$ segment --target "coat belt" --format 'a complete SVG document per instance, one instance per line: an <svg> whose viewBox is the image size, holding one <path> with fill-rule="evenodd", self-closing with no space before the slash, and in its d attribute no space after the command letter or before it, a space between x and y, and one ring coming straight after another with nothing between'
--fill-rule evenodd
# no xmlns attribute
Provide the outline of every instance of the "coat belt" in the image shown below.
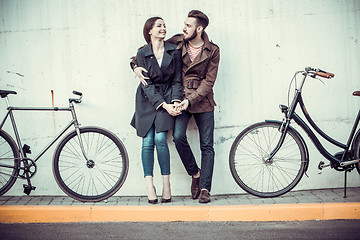
<svg viewBox="0 0 360 240"><path fill-rule="evenodd" d="M203 79L188 79L186 84L186 88L191 89L197 89L199 87L202 80Z"/></svg>

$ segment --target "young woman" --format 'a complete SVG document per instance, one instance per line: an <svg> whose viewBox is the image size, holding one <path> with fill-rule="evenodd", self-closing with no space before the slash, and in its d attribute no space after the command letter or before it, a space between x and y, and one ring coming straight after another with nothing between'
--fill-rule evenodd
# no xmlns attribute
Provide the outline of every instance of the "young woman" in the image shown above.
<svg viewBox="0 0 360 240"><path fill-rule="evenodd" d="M148 44L137 52L137 62L138 66L147 69L146 75L146 84L140 83L137 89L134 116L132 120L131 125L136 128L137 135L143 138L141 155L143 168L147 189L148 202L154 204L158 202L153 181L154 149L156 146L157 156L163 180L162 203L171 202L170 178L170 156L167 141L167 132L174 128L174 116L180 114L176 107L182 99L182 81L181 72L182 64L180 51L176 49L176 45L171 44L164 41L166 34L166 27L162 18L158 17L152 17L146 21L143 30L144 38Z"/></svg>

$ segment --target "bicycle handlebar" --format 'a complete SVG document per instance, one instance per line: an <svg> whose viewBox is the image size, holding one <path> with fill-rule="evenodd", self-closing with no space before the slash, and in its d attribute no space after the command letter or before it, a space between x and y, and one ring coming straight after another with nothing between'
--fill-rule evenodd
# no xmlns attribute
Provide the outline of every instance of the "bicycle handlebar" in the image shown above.
<svg viewBox="0 0 360 240"><path fill-rule="evenodd" d="M307 72L314 72L316 76L320 76L321 77L330 79L334 77L335 75L332 73L327 72L318 68L319 69L315 69L310 67L306 67L305 70Z"/></svg>
<svg viewBox="0 0 360 240"><path fill-rule="evenodd" d="M81 97L77 98L79 99L73 98L69 98L69 102L71 103L73 102L77 103L81 103L83 94L80 92L74 90L72 93Z"/></svg>
<svg viewBox="0 0 360 240"><path fill-rule="evenodd" d="M82 93L74 90L72 93L76 95L80 96L84 95Z"/></svg>
<svg viewBox="0 0 360 240"><path fill-rule="evenodd" d="M316 71L316 75L324 78L328 78L329 79L334 77L335 75L332 73L321 71Z"/></svg>

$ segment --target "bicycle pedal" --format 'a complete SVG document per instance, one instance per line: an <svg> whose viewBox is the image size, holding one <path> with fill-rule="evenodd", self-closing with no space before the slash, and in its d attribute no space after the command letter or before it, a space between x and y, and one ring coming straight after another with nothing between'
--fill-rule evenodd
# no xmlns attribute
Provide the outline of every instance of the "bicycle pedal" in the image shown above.
<svg viewBox="0 0 360 240"><path fill-rule="evenodd" d="M24 144L23 149L24 153L27 153L31 154L31 151L30 146L29 146L26 144Z"/></svg>
<svg viewBox="0 0 360 240"><path fill-rule="evenodd" d="M23 186L24 188L24 193L28 195L29 195L31 191L36 189L36 187L34 186L24 184Z"/></svg>

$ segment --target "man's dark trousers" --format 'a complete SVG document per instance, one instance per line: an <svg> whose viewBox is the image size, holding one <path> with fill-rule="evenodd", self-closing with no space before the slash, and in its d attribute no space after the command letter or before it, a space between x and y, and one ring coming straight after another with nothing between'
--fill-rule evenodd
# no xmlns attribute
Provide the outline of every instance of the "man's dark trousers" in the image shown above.
<svg viewBox="0 0 360 240"><path fill-rule="evenodd" d="M183 111L182 114L176 117L174 131L174 140L176 148L181 159L187 172L191 176L196 175L199 169L192 151L189 145L186 134L187 127L190 120L193 115L199 131L200 142L201 156L201 166L200 185L200 189L206 189L211 192L211 186L213 171L214 163L214 159L215 153L213 148L214 122L214 112L194 113L190 113L187 111Z"/></svg>

